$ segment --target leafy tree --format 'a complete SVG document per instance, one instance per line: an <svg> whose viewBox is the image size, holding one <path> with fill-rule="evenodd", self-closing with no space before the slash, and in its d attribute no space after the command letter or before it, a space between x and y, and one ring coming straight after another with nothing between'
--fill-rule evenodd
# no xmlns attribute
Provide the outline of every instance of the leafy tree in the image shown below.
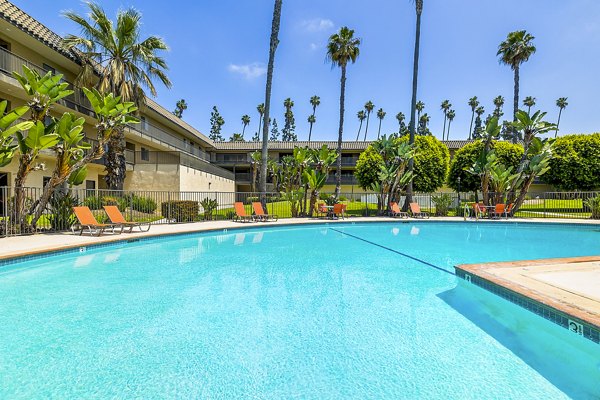
<svg viewBox="0 0 600 400"><path fill-rule="evenodd" d="M139 108L145 101L144 87L155 97L157 94L153 81L157 79L170 89L171 83L166 73L168 67L164 58L158 53L169 49L164 41L157 36L141 37L141 14L133 8L118 11L116 24L108 17L100 5L89 1L89 19L72 12L65 12L64 16L75 23L81 31L81 36L67 35L64 40L64 44L67 49L75 50L82 60L82 67L75 82L81 87L95 87L102 93L112 93L125 102L133 102ZM106 182L110 189L121 189L125 178L125 162L124 151L125 141L123 128L112 136L108 144L108 153L106 157Z"/></svg>
<svg viewBox="0 0 600 400"><path fill-rule="evenodd" d="M444 115L444 120L442 136L442 140L444 140L445 136L446 129L447 115L447 114L451 107L452 106L449 100L444 100L441 104L441 109Z"/></svg>
<svg viewBox="0 0 600 400"><path fill-rule="evenodd" d="M294 115L292 110L294 103L290 98L284 99L284 106L286 110L285 115L285 122L284 127L282 131L282 141L297 141L297 137L295 133L295 120Z"/></svg>
<svg viewBox="0 0 600 400"><path fill-rule="evenodd" d="M19 145L14 143L14 136L18 133L23 137L22 133L33 127L34 123L30 121L14 123L29 111L29 106L24 106L18 107L11 111L7 111L7 100L0 101L0 168L10 164L15 155Z"/></svg>
<svg viewBox="0 0 600 400"><path fill-rule="evenodd" d="M533 44L534 37L524 30L512 32L508 34L506 40L500 43L497 54L500 58L500 63L510 66L514 73L514 89L513 112L513 121L517 121L517 113L519 109L519 80L520 66L530 58L535 53L536 48ZM517 135L514 131L513 139L513 143L517 142Z"/></svg>
<svg viewBox="0 0 600 400"><path fill-rule="evenodd" d="M225 123L216 106L214 105L211 113L210 124L211 126L209 138L216 142L220 142L225 141L221 134L222 127Z"/></svg>
<svg viewBox="0 0 600 400"><path fill-rule="evenodd" d="M268 127L270 119L270 106L275 55L279 40L278 36L280 27L282 3L282 0L275 0L270 38L269 57L267 69L267 74L265 94L265 105L263 119L262 143L261 152L261 170L259 187L261 200L263 207L266 206L266 201L268 157L268 140L269 138Z"/></svg>
<svg viewBox="0 0 600 400"><path fill-rule="evenodd" d="M430 116L426 113L420 117L419 121L419 125L417 131L418 135L424 136L428 136L431 135L431 131L429 130L428 125L430 121Z"/></svg>
<svg viewBox="0 0 600 400"><path fill-rule="evenodd" d="M303 180L306 184L308 189L310 189L309 217L312 217L316 206L316 202L319 196L319 193L325 184L331 167L336 160L338 155L336 151L328 148L325 144L319 149L315 149L309 150L309 165L303 173ZM304 202L306 204L306 196Z"/></svg>
<svg viewBox="0 0 600 400"><path fill-rule="evenodd" d="M339 32L330 36L327 46L327 60L331 62L333 66L337 66L341 68L340 89L340 110L339 127L337 151L338 155L336 175L335 199L339 197L341 185L341 170L342 166L341 157L341 149L343 138L344 110L345 99L346 71L348 63L355 63L360 53L359 47L361 43L361 39L354 37L354 31L346 27L342 27Z"/></svg>
<svg viewBox="0 0 600 400"><path fill-rule="evenodd" d="M472 116L470 125L469 134L469 138L467 139L471 140L473 136L473 125L475 114L475 112L479 105L479 102L476 95L475 97L470 98L468 104L471 108L472 112Z"/></svg>
<svg viewBox="0 0 600 400"><path fill-rule="evenodd" d="M244 138L245 130L248 125L249 125L251 120L249 115L246 114L241 117L242 124L243 124L242 139Z"/></svg>
<svg viewBox="0 0 600 400"><path fill-rule="evenodd" d="M475 139L480 139L483 129L482 124L481 115L484 114L485 110L483 106L479 106L474 112L478 115L477 116L475 120L475 126L473 132L472 138Z"/></svg>
<svg viewBox="0 0 600 400"><path fill-rule="evenodd" d="M550 169L542 176L543 181L565 191L588 191L600 189L600 133L585 135L569 135L560 137L554 142L553 153L553 157L549 162Z"/></svg>
<svg viewBox="0 0 600 400"><path fill-rule="evenodd" d="M370 190L378 181L378 175L380 167L383 162L383 158L375 149L371 143L362 153L361 153L355 167L354 175L360 187L364 190Z"/></svg>
<svg viewBox="0 0 600 400"><path fill-rule="evenodd" d="M562 111L568 106L567 97L562 97L558 99L557 98L556 104L559 109L559 113L557 122L556 127L555 137L556 139L558 133Z"/></svg>
<svg viewBox="0 0 600 400"><path fill-rule="evenodd" d="M308 121L310 125L308 141L310 142L311 140L313 125L316 121L316 115L315 117L316 109L320 104L320 97L316 95L310 98L310 103L312 107L312 114L308 117Z"/></svg>
<svg viewBox="0 0 600 400"><path fill-rule="evenodd" d="M185 99L180 99L176 104L176 108L173 112L173 114L179 118L182 118L183 113L188 107L186 102Z"/></svg>
<svg viewBox="0 0 600 400"><path fill-rule="evenodd" d="M448 176L448 186L458 192L458 178L461 178L460 190L466 192L472 192L481 190L481 182L478 176L467 172L475 163L479 155L483 152L485 144L483 140L479 140L468 144L457 150L452 159ZM489 150L493 150L499 163L516 170L520 162L523 152L523 146L502 141L491 141Z"/></svg>
<svg viewBox="0 0 600 400"><path fill-rule="evenodd" d="M364 110L361 110L357 112L357 117L360 122L359 127L359 129L357 133L356 141L358 141L362 127L363 122L366 118L366 115Z"/></svg>
<svg viewBox="0 0 600 400"><path fill-rule="evenodd" d="M503 96L499 95L500 96L495 97L493 101L495 108L493 115L497 118L500 119L503 115L504 114L502 110L505 100Z"/></svg>
<svg viewBox="0 0 600 400"><path fill-rule="evenodd" d="M528 107L527 113L530 114L530 112L531 108L535 106L536 102L536 98L535 98L531 96L527 96L523 101L523 105L527 107Z"/></svg>
<svg viewBox="0 0 600 400"><path fill-rule="evenodd" d="M365 105L364 108L366 112L366 127L364 137L364 139L362 140L366 141L366 136L367 138L369 124L370 114L371 114L375 107L375 106L372 101L368 101Z"/></svg>
<svg viewBox="0 0 600 400"><path fill-rule="evenodd" d="M404 136L409 134L409 130L404 121L405 121L405 115L401 112L399 112L396 116L397 121L398 119L399 127L398 136Z"/></svg>
<svg viewBox="0 0 600 400"><path fill-rule="evenodd" d="M381 126L382 122L386 115L386 113L381 107L377 112L377 117L379 120L378 132L377 139L381 138L380 137Z"/></svg>
<svg viewBox="0 0 600 400"><path fill-rule="evenodd" d="M279 139L279 134L278 125L276 119L274 119L273 122L271 131L271 135L269 138L270 141L278 141Z"/></svg>
<svg viewBox="0 0 600 400"><path fill-rule="evenodd" d="M448 126L446 136L446 140L449 140L450 129L451 123L455 117L455 110L451 109L447 112Z"/></svg>

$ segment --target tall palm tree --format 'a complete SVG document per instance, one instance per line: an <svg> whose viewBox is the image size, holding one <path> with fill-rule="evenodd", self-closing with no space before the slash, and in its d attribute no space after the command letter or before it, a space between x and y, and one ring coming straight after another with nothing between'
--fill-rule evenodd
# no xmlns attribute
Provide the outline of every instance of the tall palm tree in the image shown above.
<svg viewBox="0 0 600 400"><path fill-rule="evenodd" d="M558 120L556 126L555 137L556 139L559 130L559 126L562 112L564 108L568 107L567 97L562 97L558 99L557 98L556 103L557 107L559 107L559 111Z"/></svg>
<svg viewBox="0 0 600 400"><path fill-rule="evenodd" d="M342 27L338 33L331 35L327 47L327 58L332 64L332 66L337 66L341 68L341 72L340 85L341 89L340 94L340 110L339 129L337 149L338 153L336 176L336 182L335 197L338 199L341 187L341 149L343 136L344 111L346 76L346 70L348 62L355 63L360 53L359 47L362 40L354 37L354 31L346 27Z"/></svg>
<svg viewBox="0 0 600 400"><path fill-rule="evenodd" d="M513 121L516 121L516 116L519 106L519 77L520 65L528 60L536 51L536 47L532 43L535 38L524 30L509 33L506 40L500 43L496 56L500 56L500 63L510 66L514 73L514 89L513 112ZM517 143L517 138L518 132L513 128L513 143Z"/></svg>
<svg viewBox="0 0 600 400"><path fill-rule="evenodd" d="M141 14L133 8L117 12L116 24L107 16L102 7L90 1L88 19L73 12L65 12L64 16L75 23L81 31L80 36L69 34L64 38L64 45L67 49L76 50L80 54L83 65L76 79L76 85L87 87L95 86L102 93L112 93L121 97L121 101L132 101L139 107L145 103L144 89L148 90L152 96L156 96L157 92L153 81L157 79L168 88L172 85L166 74L168 67L166 61L158 53L168 48L164 41L155 35L141 40ZM119 129L112 137L108 144L108 151L106 157L106 183L112 189L122 189L125 173L124 147L125 143L123 130ZM96 73L99 77L96 83Z"/></svg>
<svg viewBox="0 0 600 400"><path fill-rule="evenodd" d="M523 105L527 107L528 107L528 110L527 112L530 116L530 112L531 108L535 106L536 102L536 98L531 96L527 96L523 101Z"/></svg>
<svg viewBox="0 0 600 400"><path fill-rule="evenodd" d="M366 141L368 130L370 115L374 109L376 107L375 106L372 101L368 101L365 105L364 107L366 112L366 127L364 137L364 141Z"/></svg>
<svg viewBox="0 0 600 400"><path fill-rule="evenodd" d="M246 127L249 125L251 118L250 120L250 116L245 114L245 115L242 116L241 119L243 125L242 138L244 137Z"/></svg>
<svg viewBox="0 0 600 400"><path fill-rule="evenodd" d="M447 114L448 111L451 107L452 106L449 100L444 100L441 104L441 109L443 112L444 116L444 120L442 136L442 140L444 140L446 128Z"/></svg>
<svg viewBox="0 0 600 400"><path fill-rule="evenodd" d="M316 121L315 112L316 114L316 109L320 104L320 97L316 95L315 95L310 98L310 103L312 107L313 111L311 117L310 115L308 121L310 124L309 135L308 139L309 143L311 141L311 137L313 125Z"/></svg>
<svg viewBox="0 0 600 400"><path fill-rule="evenodd" d="M446 140L449 140L449 136L451 123L455 117L455 110L451 109L447 112L448 126L446 136Z"/></svg>
<svg viewBox="0 0 600 400"><path fill-rule="evenodd" d="M181 99L176 102L176 108L173 112L173 114L179 118L182 118L183 113L188 107L186 102L185 99Z"/></svg>
<svg viewBox="0 0 600 400"><path fill-rule="evenodd" d="M473 128L473 124L475 113L475 111L479 105L479 102L477 96L473 96L473 97L469 99L468 105L470 106L472 111L472 115L469 132L469 140L473 139L472 138Z"/></svg>
<svg viewBox="0 0 600 400"><path fill-rule="evenodd" d="M359 129L357 134L356 141L360 140L359 139L360 134L363 122L366 118L366 114L364 110L361 110L357 112L357 118L358 118L360 122Z"/></svg>
<svg viewBox="0 0 600 400"><path fill-rule="evenodd" d="M261 201L265 207L266 205L267 172L268 154L269 125L270 117L270 107L272 84L274 64L275 54L279 41L278 36L280 25L282 4L282 0L275 0L270 40L269 55L265 93L264 112L263 118L261 156L261 164L259 188Z"/></svg>
<svg viewBox="0 0 600 400"><path fill-rule="evenodd" d="M382 121L385 117L386 116L386 112L381 108L377 111L377 117L379 120L378 132L377 139L379 139L380 135Z"/></svg>
<svg viewBox="0 0 600 400"><path fill-rule="evenodd" d="M494 115L499 119L501 116L503 106L505 102L505 100L503 96L499 95L500 96L495 97L493 101L493 103L495 107Z"/></svg>
<svg viewBox="0 0 600 400"><path fill-rule="evenodd" d="M257 111L259 114L259 126L257 131L257 135L260 135L261 131L261 126L263 118L265 106L263 102L256 107Z"/></svg>
<svg viewBox="0 0 600 400"><path fill-rule="evenodd" d="M416 104L417 118L417 120L420 120L422 111L424 110L425 104L424 102L420 101L419 100Z"/></svg>

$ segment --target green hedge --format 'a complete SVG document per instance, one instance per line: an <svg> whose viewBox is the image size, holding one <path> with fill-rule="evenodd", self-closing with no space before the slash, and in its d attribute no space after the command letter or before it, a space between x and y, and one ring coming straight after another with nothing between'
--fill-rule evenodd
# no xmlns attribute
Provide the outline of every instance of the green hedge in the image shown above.
<svg viewBox="0 0 600 400"><path fill-rule="evenodd" d="M133 196L131 199L131 208L136 211L150 214L155 212L157 208L157 204L155 200L149 197Z"/></svg>
<svg viewBox="0 0 600 400"><path fill-rule="evenodd" d="M165 218L169 219L173 219L177 222L191 222L197 220L199 216L199 201L193 201L183 200L185 201L172 200L161 203L161 213Z"/></svg>
<svg viewBox="0 0 600 400"><path fill-rule="evenodd" d="M553 152L554 158L549 162L550 169L540 178L545 182L554 186L560 190L579 190L583 191L600 189L600 133L586 135L569 135L557 138L554 144Z"/></svg>

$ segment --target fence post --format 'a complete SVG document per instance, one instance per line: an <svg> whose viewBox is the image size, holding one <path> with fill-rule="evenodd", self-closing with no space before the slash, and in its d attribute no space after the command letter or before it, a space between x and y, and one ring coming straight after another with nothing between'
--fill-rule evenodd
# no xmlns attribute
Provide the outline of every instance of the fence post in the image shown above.
<svg viewBox="0 0 600 400"><path fill-rule="evenodd" d="M544 219L547 218L546 213L546 193L548 192L544 192L543 195L543 215Z"/></svg>

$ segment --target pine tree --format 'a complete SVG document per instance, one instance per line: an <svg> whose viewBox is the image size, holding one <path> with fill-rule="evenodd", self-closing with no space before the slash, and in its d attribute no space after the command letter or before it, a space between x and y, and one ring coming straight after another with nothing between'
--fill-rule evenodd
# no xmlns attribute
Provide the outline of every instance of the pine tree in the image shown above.
<svg viewBox="0 0 600 400"><path fill-rule="evenodd" d="M276 119L274 119L272 124L271 135L269 139L271 141L278 141L279 139L279 134L278 125Z"/></svg>
<svg viewBox="0 0 600 400"><path fill-rule="evenodd" d="M297 141L297 136L295 133L295 118L292 109L293 105L294 107L294 102L290 98L284 99L284 105L286 109L285 116L285 122L284 127L282 131L282 141Z"/></svg>
<svg viewBox="0 0 600 400"><path fill-rule="evenodd" d="M225 123L216 106L213 106L213 110L211 113L210 123L211 127L209 138L216 142L220 142L225 141L221 134L222 127Z"/></svg>
<svg viewBox="0 0 600 400"><path fill-rule="evenodd" d="M475 125L473 132L472 138L475 139L480 139L481 137L482 129L483 131L481 115L483 115L485 111L484 107L483 106L479 106L475 111L476 114Z"/></svg>

